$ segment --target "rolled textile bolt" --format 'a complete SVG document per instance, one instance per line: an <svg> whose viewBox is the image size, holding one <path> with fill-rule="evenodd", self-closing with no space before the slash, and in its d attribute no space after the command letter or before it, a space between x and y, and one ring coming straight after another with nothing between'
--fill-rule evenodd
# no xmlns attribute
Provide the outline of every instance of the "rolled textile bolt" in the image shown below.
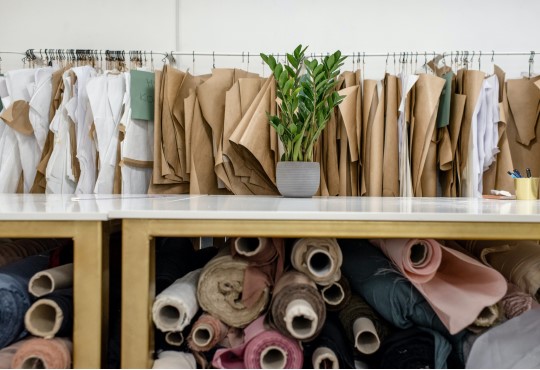
<svg viewBox="0 0 540 370"><path fill-rule="evenodd" d="M371 354L375 352L379 349L380 345L380 340L373 322L371 319L364 317L358 317L354 322L353 326L353 330L355 341L355 348L360 352L366 354Z"/></svg>
<svg viewBox="0 0 540 370"><path fill-rule="evenodd" d="M490 327L496 322L499 317L499 310L497 304L485 307L480 313L477 318L474 322L473 325L480 327Z"/></svg>
<svg viewBox="0 0 540 370"><path fill-rule="evenodd" d="M266 242L266 238L248 238L240 237L236 239L235 238L234 247L237 253L244 256L249 257L253 256L259 253Z"/></svg>
<svg viewBox="0 0 540 370"><path fill-rule="evenodd" d="M336 355L333 350L327 347L319 347L313 352L312 359L312 363L315 369L338 369L340 364Z"/></svg>
<svg viewBox="0 0 540 370"><path fill-rule="evenodd" d="M432 254L430 249L425 245L420 243L417 243L412 246L409 251L409 258L412 264L416 268L421 268L425 266L431 259Z"/></svg>
<svg viewBox="0 0 540 370"><path fill-rule="evenodd" d="M336 306L342 303L345 298L345 293L343 288L339 282L336 282L322 288L321 293L322 297L326 303L330 306Z"/></svg>
<svg viewBox="0 0 540 370"><path fill-rule="evenodd" d="M288 332L295 338L302 340L312 337L316 332L318 325L318 317L313 308L306 300L300 299L290 301L287 307L284 319Z"/></svg>
<svg viewBox="0 0 540 370"><path fill-rule="evenodd" d="M201 269L197 269L187 274L183 277L177 280L156 297L152 309L152 314L154 322L157 328L163 332L176 331L181 331L188 325L199 309L196 296L197 292L197 284L201 273Z"/></svg>
<svg viewBox="0 0 540 370"><path fill-rule="evenodd" d="M314 250L309 251L306 258L307 262L307 267L310 273L315 276L319 278L326 278L333 274L334 266L334 262L332 258L328 252L324 250Z"/></svg>
<svg viewBox="0 0 540 370"><path fill-rule="evenodd" d="M192 339L195 344L200 347L205 347L209 345L215 335L213 328L209 325L205 324L201 324L197 327L193 331Z"/></svg>
<svg viewBox="0 0 540 370"><path fill-rule="evenodd" d="M178 347L182 345L184 341L184 338L182 332L170 331L172 332L167 332L165 335L165 340L169 345L176 346Z"/></svg>
<svg viewBox="0 0 540 370"><path fill-rule="evenodd" d="M287 354L282 348L274 346L270 346L263 349L261 353L260 360L260 365L262 369L285 369L287 362Z"/></svg>
<svg viewBox="0 0 540 370"><path fill-rule="evenodd" d="M41 297L54 291L60 289L68 288L73 286L73 264L70 263L36 273L29 281L29 292L36 297Z"/></svg>
<svg viewBox="0 0 540 370"><path fill-rule="evenodd" d="M36 336L48 339L53 338L60 328L63 320L63 314L62 310L57 303L49 299L40 299L31 306L26 313L24 320L26 329L32 334Z"/></svg>
<svg viewBox="0 0 540 370"><path fill-rule="evenodd" d="M53 339L34 338L27 340L17 351L13 357L11 367L14 368L21 368L34 369L38 368L45 369L49 368L64 369L70 368L72 364L72 350L73 346L71 341L66 338L58 338L51 338Z"/></svg>

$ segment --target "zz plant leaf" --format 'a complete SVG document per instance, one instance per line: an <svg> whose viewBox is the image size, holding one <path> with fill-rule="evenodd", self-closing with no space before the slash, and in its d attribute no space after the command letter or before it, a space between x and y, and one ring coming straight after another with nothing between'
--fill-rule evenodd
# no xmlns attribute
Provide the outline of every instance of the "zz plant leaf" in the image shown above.
<svg viewBox="0 0 540 370"><path fill-rule="evenodd" d="M305 55L306 48L299 44L291 54L286 54L287 64L279 63L272 55L260 54L261 58L270 68L276 81L277 96L281 99L280 114L275 116L267 114L271 126L276 130L285 150L281 159L283 161L313 161L314 148L335 107L340 104L344 97L339 95L335 90L337 83L336 79L346 57L342 56L339 50L327 56L320 62L316 59L309 60Z"/></svg>

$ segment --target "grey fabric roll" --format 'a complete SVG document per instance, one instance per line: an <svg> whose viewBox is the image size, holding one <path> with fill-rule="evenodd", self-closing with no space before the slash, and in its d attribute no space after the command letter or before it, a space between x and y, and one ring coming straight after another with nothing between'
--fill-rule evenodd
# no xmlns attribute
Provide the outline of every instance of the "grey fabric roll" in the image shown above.
<svg viewBox="0 0 540 370"><path fill-rule="evenodd" d="M32 256L0 268L0 348L4 347L16 340L21 338L25 334L24 325L24 317L26 312L32 303L32 299L27 289L28 283L31 277L37 272L46 269L49 261L48 256Z"/></svg>

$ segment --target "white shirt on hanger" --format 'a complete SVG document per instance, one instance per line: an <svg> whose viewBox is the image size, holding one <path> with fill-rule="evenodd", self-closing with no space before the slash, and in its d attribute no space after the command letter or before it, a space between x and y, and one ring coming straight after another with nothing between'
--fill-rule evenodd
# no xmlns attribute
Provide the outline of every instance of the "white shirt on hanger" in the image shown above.
<svg viewBox="0 0 540 370"><path fill-rule="evenodd" d="M72 170L72 162L70 141L76 138L70 138L69 125L70 124L67 107L72 97L72 93L71 78L67 70L62 76L64 84L64 92L62 101L50 125L50 129L54 134L54 147L46 169L46 193L51 194L73 194L76 187L75 177Z"/></svg>
<svg viewBox="0 0 540 370"><path fill-rule="evenodd" d="M87 85L87 91L94 119L99 157L99 171L94 189L94 193L99 194L109 194L113 193L115 165L117 157L117 148L119 137L119 123L122 111L125 88L125 80L123 74L113 74L107 71L104 75L98 76L90 80Z"/></svg>
<svg viewBox="0 0 540 370"><path fill-rule="evenodd" d="M89 66L71 68L78 78L74 89L75 93L73 98L75 102L75 110L71 116L76 126L77 157L79 161L80 169L80 175L75 192L77 194L92 194L96 180L96 163L97 151L95 143L90 134L91 127L94 120L87 91L87 86L89 81L97 76L95 69Z"/></svg>

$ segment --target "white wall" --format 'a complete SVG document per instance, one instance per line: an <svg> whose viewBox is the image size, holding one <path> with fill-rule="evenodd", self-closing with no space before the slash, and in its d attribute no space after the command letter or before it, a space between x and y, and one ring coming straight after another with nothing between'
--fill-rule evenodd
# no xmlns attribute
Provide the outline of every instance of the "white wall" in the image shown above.
<svg viewBox="0 0 540 370"><path fill-rule="evenodd" d="M175 0L161 0L157 1L147 0L2 0L0 4L1 24L0 37L0 51L24 51L31 48L38 50L42 48L61 49L95 49L128 50L137 49L162 51L175 49ZM1 69L21 68L21 56L0 54L3 60Z"/></svg>
<svg viewBox="0 0 540 370"><path fill-rule="evenodd" d="M359 51L374 52L475 50L490 51L522 51L539 50L540 23L537 18L540 13L540 1L530 0L308 0L233 0L223 1L201 0L180 0L180 45L182 50L252 52L277 52L290 51L299 43L310 46L309 51L320 53L339 49L343 52L350 53ZM513 75L528 69L528 56L522 57L498 57L494 60ZM366 76L381 77L384 70L384 58L366 59ZM207 69L209 58L196 58L195 70L203 73ZM216 58L216 66L226 66L240 63L224 58ZM192 56L181 59L183 67L191 66ZM490 57L483 57L484 66L489 65ZM260 67L260 58L256 63L251 63L251 68Z"/></svg>
<svg viewBox="0 0 540 370"><path fill-rule="evenodd" d="M214 52L251 52L249 70L262 72L261 59L252 56L262 51L272 53L291 51L299 42L310 46L309 51L319 53L339 49L346 53L361 51L382 53L405 51L448 51L452 50L513 51L539 50L540 22L536 19L540 11L540 1L532 0L249 0L40 0L1 0L2 30L0 34L0 51L51 48L143 49L159 51L173 50ZM510 77L528 69L528 56L516 57L496 57L495 61L507 71ZM177 57L178 66L199 73L207 73L212 65L212 57L196 57L194 66L191 56ZM366 59L365 70L367 77L382 77L385 58ZM224 57L216 57L216 67L234 66L247 68L247 59ZM18 57L1 54L3 70L22 66ZM483 69L489 66L490 55L482 58ZM176 22L176 1L179 2L178 26ZM389 71L394 70L391 57ZM346 67L353 68L350 60ZM419 55L419 64L424 58Z"/></svg>

